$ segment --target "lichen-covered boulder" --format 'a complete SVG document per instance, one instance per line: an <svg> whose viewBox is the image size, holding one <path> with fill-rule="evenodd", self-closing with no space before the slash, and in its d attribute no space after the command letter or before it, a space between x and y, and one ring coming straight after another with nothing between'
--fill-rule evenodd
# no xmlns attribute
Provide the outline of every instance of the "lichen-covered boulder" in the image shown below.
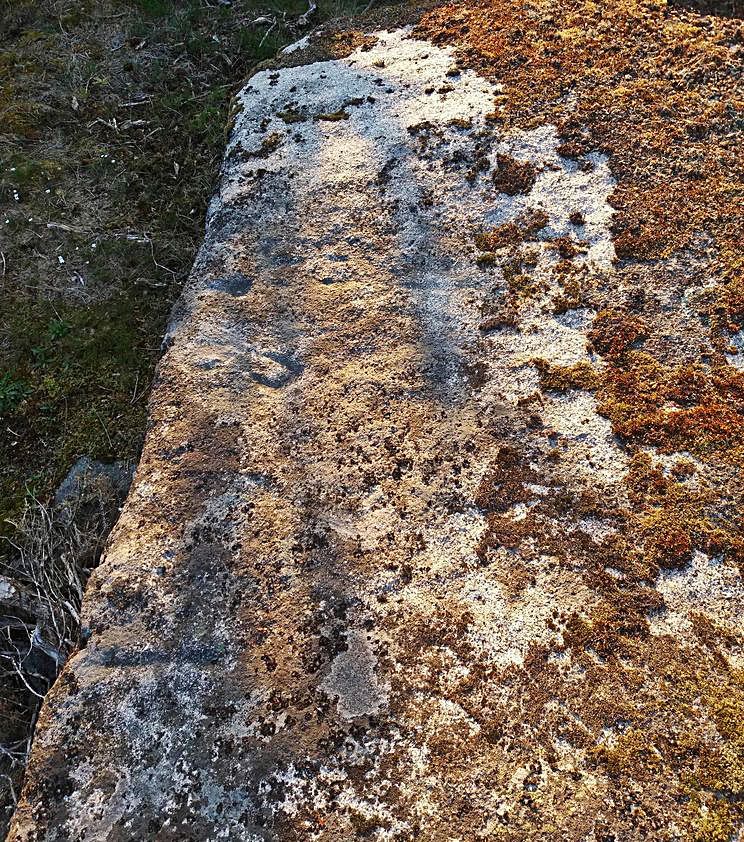
<svg viewBox="0 0 744 842"><path fill-rule="evenodd" d="M742 125L735 108L743 40L739 22L653 3L504 2L434 7L413 28L325 33L253 76L241 93L218 192L209 210L205 243L173 320L151 405L149 434L128 503L85 600L83 641L45 703L11 840L638 840L731 840L741 833L744 787L741 481L744 438L743 301L736 195L741 195Z"/></svg>

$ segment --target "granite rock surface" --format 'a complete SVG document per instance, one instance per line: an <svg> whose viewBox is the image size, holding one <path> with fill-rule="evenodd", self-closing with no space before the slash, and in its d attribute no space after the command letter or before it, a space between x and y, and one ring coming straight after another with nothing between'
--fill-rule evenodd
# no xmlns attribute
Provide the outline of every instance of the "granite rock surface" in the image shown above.
<svg viewBox="0 0 744 842"><path fill-rule="evenodd" d="M702 227L648 256L627 218L637 186L626 155L582 113L588 94L567 88L546 105L550 87L516 88L525 61L549 61L525 35L531 25L560 44L578 37L545 2L517 23L497 2L436 7L416 26L358 33L349 49L320 58L309 40L251 78L240 94L219 190L209 209L205 242L171 324L153 398L146 446L123 515L85 597L83 641L45 703L11 840L624 840L739 840L744 792L741 491L742 415L741 322L726 264L728 228ZM622 13L662 46L669 26L693 27L662 4L621 4L603 19L619 27ZM699 31L722 79L736 65L736 23L714 20Z"/></svg>

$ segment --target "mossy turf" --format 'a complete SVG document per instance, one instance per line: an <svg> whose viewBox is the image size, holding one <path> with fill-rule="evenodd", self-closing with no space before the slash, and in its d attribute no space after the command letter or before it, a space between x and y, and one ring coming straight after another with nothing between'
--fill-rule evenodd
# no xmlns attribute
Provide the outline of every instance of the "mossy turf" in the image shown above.
<svg viewBox="0 0 744 842"><path fill-rule="evenodd" d="M167 315L186 277L202 235L204 211L216 181L232 96L255 65L307 31L295 23L308 6L301 0L208 4L199 0L131 0L44 2L21 0L0 6L0 286L0 534L10 535L30 493L43 499L50 494L75 460L82 455L104 460L137 458L143 437L147 400ZM361 10L366 4L344 0L321 2L310 23Z"/></svg>

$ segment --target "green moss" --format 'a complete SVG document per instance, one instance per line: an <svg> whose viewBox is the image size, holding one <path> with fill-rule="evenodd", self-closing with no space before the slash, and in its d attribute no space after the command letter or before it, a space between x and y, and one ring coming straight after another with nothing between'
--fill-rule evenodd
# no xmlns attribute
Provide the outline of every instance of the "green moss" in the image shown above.
<svg viewBox="0 0 744 842"><path fill-rule="evenodd" d="M145 14L154 17L161 17L172 13L174 7L172 0L134 0L135 5Z"/></svg>
<svg viewBox="0 0 744 842"><path fill-rule="evenodd" d="M542 389L563 392L573 389L596 390L601 383L601 376L597 369L588 362L584 361L576 363L570 366L555 366L544 360L538 359L532 361L538 370Z"/></svg>
<svg viewBox="0 0 744 842"><path fill-rule="evenodd" d="M738 670L732 673L729 681L691 687L702 709L713 722L723 741L712 746L694 745L694 751L699 760L694 774L686 777L683 790L690 797L695 814L693 823L694 839L698 842L729 842L744 821L744 671Z"/></svg>
<svg viewBox="0 0 744 842"><path fill-rule="evenodd" d="M46 184L60 176L64 169L64 165L58 161L49 159L38 159L18 153L10 156L0 179L0 187L5 183L21 188L39 187Z"/></svg>
<svg viewBox="0 0 744 842"><path fill-rule="evenodd" d="M293 124L305 121L307 117L295 110L289 109L278 113L277 114L278 117L288 124Z"/></svg>
<svg viewBox="0 0 744 842"><path fill-rule="evenodd" d="M494 266L498 264L498 255L490 251L486 251L479 254L477 258L477 265L482 268Z"/></svg>
<svg viewBox="0 0 744 842"><path fill-rule="evenodd" d="M5 373L0 378L0 416L9 415L16 411L20 405L28 391L28 387L22 380L16 379L9 373Z"/></svg>
<svg viewBox="0 0 744 842"><path fill-rule="evenodd" d="M43 110L39 103L31 99L26 99L16 85L9 83L0 87L0 125L3 133L29 138L33 137L37 130Z"/></svg>
<svg viewBox="0 0 744 842"><path fill-rule="evenodd" d="M344 110L340 110L340 111L328 113L323 113L316 115L315 120L320 121L333 122L337 122L349 119L350 115Z"/></svg>
<svg viewBox="0 0 744 842"><path fill-rule="evenodd" d="M0 380L0 399L7 424L17 436L5 436L0 443L0 492L2 520L17 517L27 492L44 493L56 484L81 454L104 460L133 458L139 449L145 418L145 404L143 400L158 354L157 341L165 316L162 304L143 295L129 295L91 306L76 307L60 302L34 305L18 300L4 303L3 317L7 319L12 311L14 329L8 362L10 369ZM22 474L13 468L21 459L24 466Z"/></svg>
<svg viewBox="0 0 744 842"><path fill-rule="evenodd" d="M596 749L594 753L596 757L613 777L628 776L637 781L651 781L662 769L662 755L649 738L649 735L638 729L630 729L626 732L617 735L612 746L602 746Z"/></svg>
<svg viewBox="0 0 744 842"><path fill-rule="evenodd" d="M731 842L737 828L737 818L730 804L723 802L718 802L704 808L693 823L693 842Z"/></svg>

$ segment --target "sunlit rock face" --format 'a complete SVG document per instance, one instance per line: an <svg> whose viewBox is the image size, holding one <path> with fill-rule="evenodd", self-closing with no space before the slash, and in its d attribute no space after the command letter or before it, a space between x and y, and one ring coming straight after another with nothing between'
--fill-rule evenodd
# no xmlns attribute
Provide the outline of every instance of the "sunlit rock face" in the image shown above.
<svg viewBox="0 0 744 842"><path fill-rule="evenodd" d="M689 839L684 752L716 751L727 737L700 699L740 664L741 615L729 606L743 595L738 569L701 553L670 563L636 516L638 484L675 477L687 496L715 485L721 466L665 448L632 448L618 438L598 399L610 358L600 315L623 295L611 233L613 177L605 154L562 157L557 129L549 123L518 132L499 129L500 87L459 63L455 52L400 31L375 33L347 58L261 71L244 88L217 195L209 210L206 240L173 321L152 402L149 434L132 492L104 561L92 579L85 607L86 643L67 667L43 711L25 792L11 840L294 840ZM693 661L688 705L673 695L671 665ZM702 652L701 627L716 640L716 658Z"/></svg>

